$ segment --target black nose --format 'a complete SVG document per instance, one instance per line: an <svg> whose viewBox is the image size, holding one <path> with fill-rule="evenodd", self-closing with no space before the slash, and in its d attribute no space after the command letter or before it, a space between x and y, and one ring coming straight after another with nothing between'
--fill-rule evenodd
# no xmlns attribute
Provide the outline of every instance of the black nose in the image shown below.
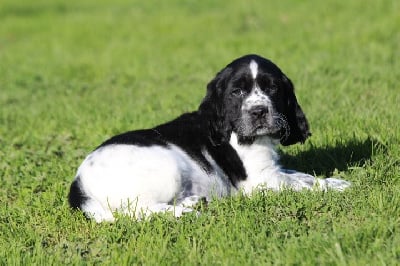
<svg viewBox="0 0 400 266"><path fill-rule="evenodd" d="M253 107L250 111L250 114L255 118L260 118L265 116L268 112L268 108L264 106L257 106Z"/></svg>

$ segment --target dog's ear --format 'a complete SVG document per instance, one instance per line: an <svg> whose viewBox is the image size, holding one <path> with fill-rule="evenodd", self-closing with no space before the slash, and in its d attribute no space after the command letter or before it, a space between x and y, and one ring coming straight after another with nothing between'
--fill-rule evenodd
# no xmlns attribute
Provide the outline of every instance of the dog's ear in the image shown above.
<svg viewBox="0 0 400 266"><path fill-rule="evenodd" d="M309 130L309 125L306 117L297 101L296 97L294 93L294 87L292 83L289 78L282 74L282 81L284 89L285 97L284 101L285 107L284 115L285 115L288 123L289 129L289 134L281 138L281 144L286 146L300 142L303 143L311 134Z"/></svg>
<svg viewBox="0 0 400 266"><path fill-rule="evenodd" d="M210 138L214 145L218 145L229 140L232 130L232 128L229 122L226 118L227 116L224 101L224 94L227 84L227 80L230 75L232 70L230 68L226 68L217 74L215 78L208 83L207 88L207 93L201 104L199 108L199 113L204 116L207 121L210 133Z"/></svg>

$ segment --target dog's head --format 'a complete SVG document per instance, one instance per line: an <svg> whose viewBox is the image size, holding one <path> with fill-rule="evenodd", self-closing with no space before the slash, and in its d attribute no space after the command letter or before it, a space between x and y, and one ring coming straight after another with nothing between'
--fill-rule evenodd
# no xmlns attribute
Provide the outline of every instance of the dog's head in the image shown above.
<svg viewBox="0 0 400 266"><path fill-rule="evenodd" d="M199 108L200 113L206 116L209 122L212 141L216 143L228 141L232 132L236 133L241 141L251 142L259 136L267 136L279 140L282 145L289 145L305 141L310 134L307 120L294 94L294 88L291 82L273 62L256 55L247 55L233 61L218 73L214 79L207 85L207 94Z"/></svg>

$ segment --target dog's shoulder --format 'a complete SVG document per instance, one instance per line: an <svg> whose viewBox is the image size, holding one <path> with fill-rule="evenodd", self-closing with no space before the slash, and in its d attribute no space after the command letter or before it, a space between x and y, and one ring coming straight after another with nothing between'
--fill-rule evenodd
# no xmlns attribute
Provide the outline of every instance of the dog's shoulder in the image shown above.
<svg viewBox="0 0 400 266"><path fill-rule="evenodd" d="M199 112L193 112L191 113L186 113L171 122L158 126L155 129L170 142L178 146L191 156L195 158L198 163L202 164L207 171L215 171L216 167L222 170L234 186L240 181L245 180L247 176L243 163L236 151L230 144L229 142L215 143L212 139L208 120Z"/></svg>

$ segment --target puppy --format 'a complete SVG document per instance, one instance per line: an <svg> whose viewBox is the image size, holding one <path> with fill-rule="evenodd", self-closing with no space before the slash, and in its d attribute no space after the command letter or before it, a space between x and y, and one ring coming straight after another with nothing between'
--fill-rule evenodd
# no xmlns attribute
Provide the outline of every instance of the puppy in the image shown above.
<svg viewBox="0 0 400 266"><path fill-rule="evenodd" d="M333 178L319 179L307 174L281 168L278 163L278 155L275 150L276 144L289 145L305 141L310 135L308 122L296 98L292 83L274 63L257 55L247 55L233 61L220 71L207 86L207 93L197 111L186 113L171 121L153 128L127 132L110 138L88 155L79 168L70 189L69 200L71 207L80 209L89 217L99 222L114 220L113 211L141 218L152 213L170 211L177 217L188 211L201 199L209 200L214 197L223 197L240 191L249 194L256 189L267 189L278 190L285 188L296 190L316 188L342 190L349 186L349 182Z"/></svg>

